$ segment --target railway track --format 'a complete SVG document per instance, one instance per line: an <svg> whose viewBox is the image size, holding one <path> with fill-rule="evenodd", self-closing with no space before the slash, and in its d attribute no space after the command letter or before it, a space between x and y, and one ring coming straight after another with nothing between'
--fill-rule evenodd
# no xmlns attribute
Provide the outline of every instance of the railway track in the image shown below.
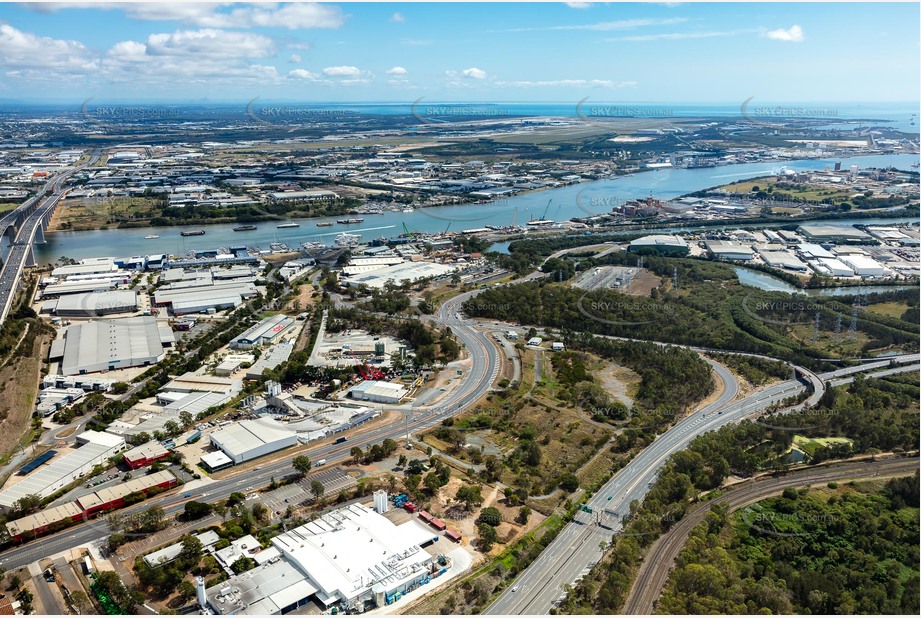
<svg viewBox="0 0 921 618"><path fill-rule="evenodd" d="M647 615L654 611L656 602L665 586L679 554L684 547L692 530L702 522L715 504L725 504L731 512L780 493L786 488L837 481L911 474L919 469L919 458L915 458L837 464L796 472L780 477L762 477L728 491L714 500L696 505L674 526L653 544L643 560L621 613L628 615Z"/></svg>

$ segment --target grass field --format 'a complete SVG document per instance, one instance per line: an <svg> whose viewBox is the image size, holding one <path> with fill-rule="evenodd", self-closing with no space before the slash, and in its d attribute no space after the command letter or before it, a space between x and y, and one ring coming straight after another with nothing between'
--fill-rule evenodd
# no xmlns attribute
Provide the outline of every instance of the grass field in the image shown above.
<svg viewBox="0 0 921 618"><path fill-rule="evenodd" d="M894 302L879 303L866 306L868 310L878 315L881 315L898 319L909 309L908 305L904 302L892 301Z"/></svg>
<svg viewBox="0 0 921 618"><path fill-rule="evenodd" d="M752 180L741 181L722 186L720 189L735 193L750 193L757 185L762 191L772 186L776 199L787 199L793 201L799 201L818 202L827 198L835 202L846 201L852 197L852 192L844 189L833 189L818 186L801 189L777 188L778 182L785 182L774 178L761 178Z"/></svg>
<svg viewBox="0 0 921 618"><path fill-rule="evenodd" d="M837 437L817 438L810 438L798 434L793 437L793 445L797 447L811 457L820 447L838 444L849 444L853 442L850 439Z"/></svg>
<svg viewBox="0 0 921 618"><path fill-rule="evenodd" d="M510 463L502 471L500 480L507 486L526 489L532 497L553 495L553 499L532 501L534 508L552 508L564 497L557 484L564 474L576 474L583 485L590 485L612 469L607 450L593 459L605 447L617 428L605 423L591 420L585 412L576 406L558 400L554 395L559 386L553 374L551 362L545 356L542 366L541 381L532 388L534 355L528 352L523 357L523 383L516 393L505 398L493 394L473 410L456 417L452 429L463 432L467 443L481 445L482 454L494 454ZM435 436L439 430L435 429L421 436L424 441L462 460L471 461L477 456L472 447L452 449L450 443ZM528 466L516 456L523 443L536 445L540 452L540 463ZM623 391L630 391L629 376L623 375L629 382L621 387ZM604 364L593 363L597 368Z"/></svg>
<svg viewBox="0 0 921 618"><path fill-rule="evenodd" d="M62 208L58 208L52 218L49 231L70 230L76 231L98 229L108 226L116 226L123 220L144 220L160 214L159 201L153 198L106 197L106 198L67 199L62 204Z"/></svg>

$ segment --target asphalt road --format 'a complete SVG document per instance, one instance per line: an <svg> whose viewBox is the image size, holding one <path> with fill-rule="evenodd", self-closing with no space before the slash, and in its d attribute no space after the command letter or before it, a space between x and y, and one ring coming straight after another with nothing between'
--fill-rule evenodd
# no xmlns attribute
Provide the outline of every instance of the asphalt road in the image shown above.
<svg viewBox="0 0 921 618"><path fill-rule="evenodd" d="M45 612L45 615L60 615L65 613L58 603L56 598L49 587L57 584L48 582L41 576L36 576L32 578L34 588L35 588Z"/></svg>
<svg viewBox="0 0 921 618"><path fill-rule="evenodd" d="M599 541L610 541L612 534L622 529L622 516L629 511L632 500L641 500L654 482L660 468L672 454L684 449L698 435L741 420L785 399L801 393L805 388L799 381L790 380L774 384L734 403L727 403L737 394L728 387L719 400L687 417L662 434L600 489L586 504L596 513L578 512L575 518L516 580L513 585L505 589L484 613L491 614L547 614L555 602L565 594L565 586L572 584L602 557ZM859 367L842 369L818 376L824 381L864 371L889 368L889 360L867 363ZM593 519L599 511L618 514L607 516L607 529L593 523ZM733 384L732 379L725 376L726 371L716 365L717 373L726 384ZM900 357L900 362L917 362L918 355ZM902 367L903 372L914 368Z"/></svg>
<svg viewBox="0 0 921 618"><path fill-rule="evenodd" d="M655 610L655 604L666 584L676 559L685 545L692 530L705 520L707 514L715 504L726 504L731 512L780 493L786 488L871 477L883 477L914 473L919 468L919 458L867 462L858 462L825 466L795 472L783 477L763 477L734 487L714 500L696 505L681 520L652 545L639 569L621 614L636 615L649 615Z"/></svg>

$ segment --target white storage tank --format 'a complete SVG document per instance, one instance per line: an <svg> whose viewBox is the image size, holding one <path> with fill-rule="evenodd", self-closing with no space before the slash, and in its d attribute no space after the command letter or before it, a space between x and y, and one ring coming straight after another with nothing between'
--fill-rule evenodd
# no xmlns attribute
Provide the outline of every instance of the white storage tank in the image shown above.
<svg viewBox="0 0 921 618"><path fill-rule="evenodd" d="M386 491L382 490L377 490L373 495L375 512L382 515L388 511L388 495Z"/></svg>

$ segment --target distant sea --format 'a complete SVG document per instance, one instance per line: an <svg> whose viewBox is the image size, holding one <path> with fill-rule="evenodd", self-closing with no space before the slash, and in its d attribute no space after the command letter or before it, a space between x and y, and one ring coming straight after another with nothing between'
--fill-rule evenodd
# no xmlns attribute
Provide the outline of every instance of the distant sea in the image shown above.
<svg viewBox="0 0 921 618"><path fill-rule="evenodd" d="M622 109L624 116L653 117L742 117L742 102L731 104L674 104L644 101L604 101L589 98L581 102L534 103L530 102L446 102L422 99L415 103L344 103L320 102L303 104L318 109L345 110L369 114L394 115L406 115L414 112L427 114L426 108L438 108L432 115L453 107L486 117L507 116L522 117L590 117L592 108L610 107L614 110ZM887 124L906 132L918 132L918 121L921 103L882 103L876 102L863 104L847 103L779 103L753 99L747 104L750 116L759 108L779 109L776 116L783 115L782 110L789 110L789 116L828 118L830 126L836 121L863 120L886 120ZM267 101L260 100L259 105L272 105ZM280 105L294 105L290 102ZM603 110L600 114L609 114Z"/></svg>
<svg viewBox="0 0 921 618"><path fill-rule="evenodd" d="M649 117L656 118L731 117L743 118L743 102L714 104L674 103L647 101L612 101L592 98L562 102L520 102L442 101L423 98L405 102L359 102L301 101L286 99L259 98L246 102L187 102L165 101L134 102L93 99L91 106L120 105L124 106L165 107L210 113L221 111L245 111L252 105L257 113L273 107L295 109L287 115L324 110L375 115L409 115L416 114L442 122L452 117L457 119L511 117L590 117L594 114L600 117L617 116ZM854 129L854 124L839 124L860 120L885 121L885 125L908 133L917 133L921 103L902 102L884 103L853 103L815 102L799 103L763 101L753 98L747 102L748 116L754 118L766 113L765 119L777 121L781 116L828 119L828 128ZM81 102L37 104L0 99L0 115L11 112L80 113Z"/></svg>

